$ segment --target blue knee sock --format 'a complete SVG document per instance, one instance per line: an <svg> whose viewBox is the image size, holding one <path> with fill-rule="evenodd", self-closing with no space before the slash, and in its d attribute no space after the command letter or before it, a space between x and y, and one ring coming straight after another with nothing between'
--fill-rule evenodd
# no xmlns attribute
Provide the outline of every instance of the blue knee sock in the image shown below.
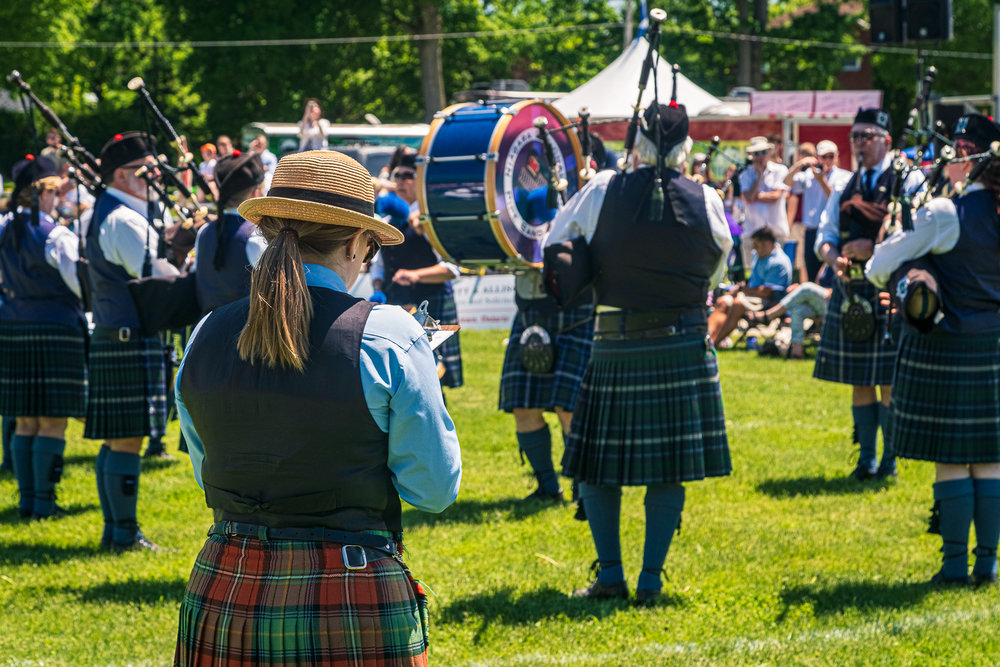
<svg viewBox="0 0 1000 667"><path fill-rule="evenodd" d="M13 461L11 449L11 440L16 424L14 417L2 417L2 462L0 466L5 469L13 470Z"/></svg>
<svg viewBox="0 0 1000 667"><path fill-rule="evenodd" d="M61 478L63 470L63 455L65 448L65 440L61 438L56 438L37 436L34 439L32 454L34 479L34 503L33 508L34 514L44 517L52 515L55 511L56 505L55 487Z"/></svg>
<svg viewBox="0 0 1000 667"><path fill-rule="evenodd" d="M113 528L114 521L111 512L110 501L106 492L104 479L105 465L110 449L107 445L102 445L96 458L95 462L96 484L101 508L103 516L104 524L101 542L104 545L109 545L113 538Z"/></svg>
<svg viewBox="0 0 1000 667"><path fill-rule="evenodd" d="M517 440L520 448L524 453L532 467L540 488L547 493L556 494L560 489L552 460L551 449L551 433L547 425L538 430L521 433L517 433Z"/></svg>
<svg viewBox="0 0 1000 667"><path fill-rule="evenodd" d="M598 580L601 584L612 585L624 581L624 572L621 561L620 532L621 487L610 485L596 485L580 482L580 496L583 501L600 565Z"/></svg>
<svg viewBox="0 0 1000 667"><path fill-rule="evenodd" d="M942 549L943 559L942 571L945 577L956 579L968 576L968 538L974 512L974 486L972 478L966 478L933 483L935 501L939 508L940 524L940 532L943 543Z"/></svg>
<svg viewBox="0 0 1000 667"><path fill-rule="evenodd" d="M895 459L894 450L892 440L892 432L891 428L892 424L891 415L889 407L879 402L878 407L878 416L883 438L883 453L880 466L884 468L892 465Z"/></svg>
<svg viewBox="0 0 1000 667"><path fill-rule="evenodd" d="M32 451L34 437L14 434L11 439L11 448L15 474L20 495L19 506L19 512L23 517L32 514L34 499L34 481Z"/></svg>
<svg viewBox="0 0 1000 667"><path fill-rule="evenodd" d="M132 544L138 532L138 527L136 515L140 468L140 456L136 454L111 450L106 456L104 467L104 484L114 525L113 534L113 542L119 544Z"/></svg>
<svg viewBox="0 0 1000 667"><path fill-rule="evenodd" d="M662 586L660 576L673 536L678 527L685 500L685 488L680 484L660 484L647 486L645 498L645 539L642 570L638 579L637 590L660 590Z"/></svg>
<svg viewBox="0 0 1000 667"><path fill-rule="evenodd" d="M1000 541L1000 479L974 479L975 501L974 519L977 544L975 562L973 568L973 575L982 576L997 573L998 568L997 559L997 548Z"/></svg>
<svg viewBox="0 0 1000 667"><path fill-rule="evenodd" d="M876 469L877 457L877 437L879 425L879 403L873 403L868 405L852 406L852 413L860 448L858 464L862 466L867 466L873 473Z"/></svg>

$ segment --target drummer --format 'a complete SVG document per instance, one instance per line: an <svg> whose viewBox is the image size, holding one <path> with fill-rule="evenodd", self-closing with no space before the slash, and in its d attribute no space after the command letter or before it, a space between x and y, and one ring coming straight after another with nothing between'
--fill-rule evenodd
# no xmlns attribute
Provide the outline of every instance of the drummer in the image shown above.
<svg viewBox="0 0 1000 667"><path fill-rule="evenodd" d="M424 301L428 301L428 313L442 324L458 324L457 309L450 280L459 276L459 267L443 261L422 232L416 200L416 155L411 150L403 155L390 175L396 190L381 195L376 202L376 212L405 235L403 245L383 247L370 268L374 293L372 300L403 306L418 306ZM457 333L438 347L440 380L443 386L457 388L463 384L462 364L459 337Z"/></svg>

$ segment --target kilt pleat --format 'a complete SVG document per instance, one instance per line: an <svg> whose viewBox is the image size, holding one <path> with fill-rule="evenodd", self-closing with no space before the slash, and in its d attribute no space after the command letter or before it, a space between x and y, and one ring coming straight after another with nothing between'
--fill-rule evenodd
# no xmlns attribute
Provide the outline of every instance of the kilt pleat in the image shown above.
<svg viewBox="0 0 1000 667"><path fill-rule="evenodd" d="M157 338L141 338L123 342L92 337L90 343L89 366L90 386L84 437L90 439L128 438L150 436L163 436L166 424L166 374L163 343Z"/></svg>
<svg viewBox="0 0 1000 667"><path fill-rule="evenodd" d="M896 366L891 406L894 445L897 455L907 458L951 464L987 463L1000 462L1000 338L996 334L955 336L943 334L924 335L907 328L903 334Z"/></svg>
<svg viewBox="0 0 1000 667"><path fill-rule="evenodd" d="M463 385L463 370L459 337L461 333L455 333L436 350L436 354L440 362L444 363L445 373L441 380L442 385L451 388L456 388ZM450 290L440 289L427 299L428 303L428 313L442 324L459 324L457 306L453 294Z"/></svg>
<svg viewBox="0 0 1000 667"><path fill-rule="evenodd" d="M638 341L594 341L590 361L584 377L562 463L565 475L593 484L640 485L682 482L727 475L732 471L715 350L701 334L686 334L658 339Z"/></svg>
<svg viewBox="0 0 1000 667"><path fill-rule="evenodd" d="M83 329L60 324L33 322L5 322L0 322L0 414L15 417L84 417L86 413L87 392L86 337Z"/></svg>
<svg viewBox="0 0 1000 667"><path fill-rule="evenodd" d="M538 317L530 308L514 316L502 367L499 396L499 409L509 412L516 408L526 408L552 410L557 407L570 411L574 409L585 370L590 357L594 323L592 306L588 305L554 313L546 317ZM555 360L552 372L547 374L535 374L524 369L520 359L521 350L520 338L525 328L525 321L529 326L537 323L548 331L553 342Z"/></svg>
<svg viewBox="0 0 1000 667"><path fill-rule="evenodd" d="M198 555L181 603L175 665L309 664L314 665L427 665L427 657L419 604L414 593L414 583L408 569L393 557L370 559L363 570L348 570L343 565L340 544L290 541L262 541L255 539L211 536Z"/></svg>
<svg viewBox="0 0 1000 667"><path fill-rule="evenodd" d="M871 339L863 342L854 342L845 339L843 333L841 307L845 300L844 291L836 287L832 293L824 320L813 375L817 379L857 386L891 385L896 353L898 336L894 336L891 342L883 342L883 332L886 326L887 310L883 305L876 306L876 330ZM877 301L877 289L868 282L854 290L857 295L874 303Z"/></svg>

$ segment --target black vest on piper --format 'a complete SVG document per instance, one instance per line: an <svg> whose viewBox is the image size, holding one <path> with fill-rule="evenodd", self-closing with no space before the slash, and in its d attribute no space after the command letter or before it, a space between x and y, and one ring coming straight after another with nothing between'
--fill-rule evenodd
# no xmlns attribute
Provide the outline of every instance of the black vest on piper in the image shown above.
<svg viewBox="0 0 1000 667"><path fill-rule="evenodd" d="M396 271L400 269L418 269L437 264L438 260L430 244L424 235L419 233L410 226L407 218L391 216L388 222L404 234L403 244L381 247L381 254L384 270L383 290L389 303L401 305L417 305L441 291L449 295L452 291L451 283L402 285L391 282Z"/></svg>
<svg viewBox="0 0 1000 667"><path fill-rule="evenodd" d="M654 185L655 169L643 168L632 173L618 174L610 181L590 247L595 279L596 304L636 310L668 310L704 306L710 286L710 279L721 258L721 251L714 239L707 213L704 187L668 169L664 183L664 207L662 219L649 221L650 194Z"/></svg>
<svg viewBox="0 0 1000 667"><path fill-rule="evenodd" d="M954 333L976 334L1000 331L1000 223L993 194L986 190L978 190L954 200L960 223L960 236L954 248L947 253L927 255L927 259L938 276L945 317L938 325L941 329Z"/></svg>
<svg viewBox="0 0 1000 667"><path fill-rule="evenodd" d="M304 374L241 361L235 343L248 317L249 298L220 307L205 321L186 354L179 390L205 449L202 475L207 503L214 511L216 521L243 521L275 527L321 526L348 531L378 530L401 531L401 505L388 468L388 436L376 425L365 402L360 373L361 337L373 304L333 290L313 286L309 291L315 310L309 333L310 355Z"/></svg>
<svg viewBox="0 0 1000 667"><path fill-rule="evenodd" d="M0 288L3 294L3 306L0 310L0 320L60 324L73 327L81 327L85 322L81 301L64 282L58 270L49 265L45 256L45 242L56 226L51 220L41 220L38 226L31 224L29 211L13 214L0 235Z"/></svg>
<svg viewBox="0 0 1000 667"><path fill-rule="evenodd" d="M200 233L198 241L198 253L195 258L197 280L196 285L199 304L206 313L226 304L236 301L249 295L252 269L246 253L247 241L256 228L254 224L233 213L227 213L219 219L208 223ZM222 268L215 267L215 255L221 243L222 247Z"/></svg>
<svg viewBox="0 0 1000 667"><path fill-rule="evenodd" d="M869 221L860 216L848 214L842 210L843 205L848 202L856 195L860 195L864 201L876 204L887 204L891 199L896 177L895 171L891 168L885 169L876 180L871 189L866 193L863 182L863 176L866 169L862 168L854 173L841 195L839 204L841 208L839 223L840 235L840 247L850 241L865 238L874 241L878 234L882 221Z"/></svg>
<svg viewBox="0 0 1000 667"><path fill-rule="evenodd" d="M99 241L99 232L101 224L115 210L126 205L111 194L104 192L98 199L87 233L86 255L89 261L89 269L88 274L92 290L91 303L93 316L96 326L110 328L127 327L137 329L140 325L139 317L128 288L128 283L133 277L121 266L108 261L102 252ZM149 237L151 242L157 239L157 231L150 226Z"/></svg>

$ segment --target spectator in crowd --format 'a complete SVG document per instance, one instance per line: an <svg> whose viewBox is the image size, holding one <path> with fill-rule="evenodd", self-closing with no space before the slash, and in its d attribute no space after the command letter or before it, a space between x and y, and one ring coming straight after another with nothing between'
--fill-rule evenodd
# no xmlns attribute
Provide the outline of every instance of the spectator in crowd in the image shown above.
<svg viewBox="0 0 1000 667"><path fill-rule="evenodd" d="M808 281L816 282L822 263L813 251L820 219L831 193L835 190L843 190L851 176L851 172L838 167L839 149L833 141L822 140L816 146L814 155L805 149L793 165L785 179L785 185L789 187L791 193L790 202L801 202L803 237L796 253L802 252ZM789 220L793 219L795 214L790 205Z"/></svg>
<svg viewBox="0 0 1000 667"><path fill-rule="evenodd" d="M53 127L47 131L45 139L46 143L46 147L41 150L41 155L52 160L56 167L57 174L62 174L64 169L69 163L61 151L62 143L62 136L60 132L57 128Z"/></svg>
<svg viewBox="0 0 1000 667"><path fill-rule="evenodd" d="M198 165L199 172L210 188L213 198L217 198L218 193L215 181L215 169L218 157L217 149L215 144L209 142L204 144L200 147L200 151L202 158L202 162ZM198 197L199 201L205 201L207 197L206 193L199 192Z"/></svg>
<svg viewBox="0 0 1000 667"><path fill-rule="evenodd" d="M298 123L299 151L316 150L325 150L329 148L327 135L330 127L329 121L322 117L322 110L318 100L314 98L308 98L305 105L303 117Z"/></svg>
<svg viewBox="0 0 1000 667"><path fill-rule="evenodd" d="M790 317L791 336L788 357L792 359L804 359L805 318L818 319L825 315L832 289L811 282L807 282L792 287L778 303L764 310L746 312L746 319L752 324L767 324L771 321L783 317L787 313Z"/></svg>
<svg viewBox="0 0 1000 667"><path fill-rule="evenodd" d="M773 160L774 154L774 145L764 137L758 136L751 139L746 152L752 161L751 165L743 170L740 175L740 186L745 207L745 218L742 224L741 246L743 254L744 265L750 265L752 248L751 235L758 230L765 227L770 228L778 244L782 244L789 234L789 230L785 200L788 189L784 181L789 169L782 164Z"/></svg>
<svg viewBox="0 0 1000 667"><path fill-rule="evenodd" d="M265 171L262 183L263 192L266 193L270 188L271 181L278 159L268 148L268 139L266 133L260 132L250 141L249 149L258 154Z"/></svg>
<svg viewBox="0 0 1000 667"><path fill-rule="evenodd" d="M436 381L433 356L425 333L412 317L395 307L378 306L347 294L365 262L382 246L401 243L401 231L375 217L370 176L360 164L339 153L310 151L281 159L269 196L244 201L237 212L256 223L269 244L253 274L250 298L220 307L203 319L191 341L177 380L177 400L194 470L216 520L197 559L181 602L175 664L342 665L427 665L426 595L403 562L401 499L423 511L439 513L457 498L461 474L459 443Z"/></svg>
<svg viewBox="0 0 1000 667"><path fill-rule="evenodd" d="M771 306L785 296L786 291L791 283L792 269L790 260L781 247L777 245L773 232L766 226L755 231L751 237L753 249L753 262L749 279L745 284L741 283L734 286L729 292L716 300L714 309L708 320L708 333L713 343L717 346L736 328L741 318L749 311L760 310Z"/></svg>
<svg viewBox="0 0 1000 667"><path fill-rule="evenodd" d="M219 158L227 156L232 154L234 149L233 143L231 139L228 135L219 135L216 140L217 152Z"/></svg>

